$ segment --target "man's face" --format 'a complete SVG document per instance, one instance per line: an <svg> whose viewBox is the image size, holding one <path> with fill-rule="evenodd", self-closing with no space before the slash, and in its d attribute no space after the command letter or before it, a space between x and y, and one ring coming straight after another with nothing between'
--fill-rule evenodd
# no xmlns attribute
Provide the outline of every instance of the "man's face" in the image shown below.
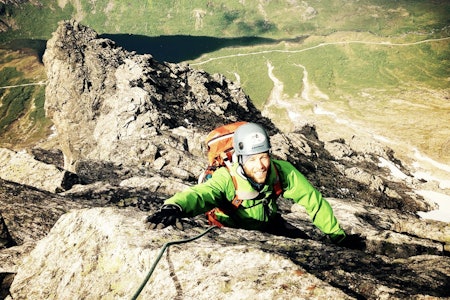
<svg viewBox="0 0 450 300"><path fill-rule="evenodd" d="M255 182L261 184L265 182L268 172L270 165L270 157L268 153L261 153L257 154L251 155L249 159L244 163L243 167L245 174Z"/></svg>

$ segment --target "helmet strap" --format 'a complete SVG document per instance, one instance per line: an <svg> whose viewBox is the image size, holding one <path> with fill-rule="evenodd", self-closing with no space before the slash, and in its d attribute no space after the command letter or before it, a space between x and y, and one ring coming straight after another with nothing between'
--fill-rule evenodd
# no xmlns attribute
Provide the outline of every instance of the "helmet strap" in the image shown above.
<svg viewBox="0 0 450 300"><path fill-rule="evenodd" d="M237 160L240 166L243 168L243 156L241 155L237 155Z"/></svg>

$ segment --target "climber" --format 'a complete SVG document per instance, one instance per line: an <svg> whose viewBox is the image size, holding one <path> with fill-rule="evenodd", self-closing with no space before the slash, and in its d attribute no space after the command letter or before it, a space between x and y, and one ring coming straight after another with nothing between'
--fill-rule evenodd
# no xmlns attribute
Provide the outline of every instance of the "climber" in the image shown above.
<svg viewBox="0 0 450 300"><path fill-rule="evenodd" d="M315 226L328 236L333 243L353 249L364 249L364 240L358 235L347 235L341 227L334 215L331 206L309 182L291 163L281 160L272 159L270 155L271 147L269 137L263 127L254 123L246 123L237 128L233 136L234 154L233 165L217 169L207 181L188 188L166 200L160 210L147 218L151 229L159 229L171 225L182 228L180 219L184 217L192 217L206 212L212 225L258 230L283 235L283 231L287 232L286 236L293 237L307 237L302 231L287 223L278 212L277 199L280 195L286 199L291 199L305 208Z"/></svg>

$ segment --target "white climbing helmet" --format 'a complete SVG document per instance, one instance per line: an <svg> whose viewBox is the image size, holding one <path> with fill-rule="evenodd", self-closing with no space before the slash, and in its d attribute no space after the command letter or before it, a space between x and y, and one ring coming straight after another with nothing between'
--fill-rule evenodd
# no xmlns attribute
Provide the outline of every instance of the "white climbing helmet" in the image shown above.
<svg viewBox="0 0 450 300"><path fill-rule="evenodd" d="M233 138L233 143L235 155L240 156L246 156L261 153L268 152L271 147L269 137L266 132L264 128L258 124L254 123L247 123L240 126L235 132Z"/></svg>

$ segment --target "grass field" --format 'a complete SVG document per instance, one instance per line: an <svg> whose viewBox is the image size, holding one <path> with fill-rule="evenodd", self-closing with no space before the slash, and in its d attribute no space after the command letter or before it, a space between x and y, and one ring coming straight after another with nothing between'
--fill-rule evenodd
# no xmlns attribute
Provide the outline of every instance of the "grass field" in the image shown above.
<svg viewBox="0 0 450 300"><path fill-rule="evenodd" d="M45 86L40 84L36 85L33 84L45 81L45 73L42 65L35 56L15 51L0 50L0 99L1 103L0 108L0 146L15 147L22 147L27 146L41 139L48 134L51 123L45 116L44 108L45 96Z"/></svg>
<svg viewBox="0 0 450 300"><path fill-rule="evenodd" d="M401 42L386 44L387 38L380 38L367 33L358 36L351 40L343 41L340 34L324 37L319 42L315 38L307 39L301 44L286 44L273 47L256 46L236 49L225 49L207 54L200 58L191 62L193 66L204 69L209 72L227 74L239 73L241 79L241 83L244 88L258 106L262 105L271 89L271 84L267 76L266 61L270 61L277 66L276 72L279 79L285 83L285 93L291 97L300 92L302 87L301 82L303 71L297 65L304 65L308 70L310 79L325 93L336 98L345 93L354 93L366 88L383 89L395 89L402 85L417 85L426 86L432 89L445 89L449 87L448 81L450 66L450 55L449 40L444 40L419 44L412 42Z"/></svg>
<svg viewBox="0 0 450 300"><path fill-rule="evenodd" d="M412 140L434 157L450 161L450 151L447 130L450 68L450 54L449 39L441 40L450 36L450 1L372 0L316 0L312 1L254 0L175 0L165 1L147 0L125 1L102 0L92 1L59 0L55 1L40 1L41 5L23 4L19 7L0 4L0 19L13 29L0 34L0 47L15 39L47 40L61 19L73 18L93 28L100 34L130 34L154 37L161 35L175 35L224 38L256 37L280 40L277 44L228 47L225 41L222 46L189 61L193 67L203 69L211 73L221 73L233 80L238 80L257 107L264 108L274 84L268 75L268 63L273 67L273 74L283 85L283 93L280 97L307 119L315 121L319 118L314 111L317 107L330 114L324 116L332 119L344 116L359 127L370 127L382 132L388 127L392 136L404 134L406 140ZM49 121L45 119L43 111L43 86L0 90L2 102L0 120L3 130L2 141L15 142L22 131L30 132L29 137L48 132ZM16 83L37 82L45 80L43 68L33 55L25 55L22 51L8 52L0 52L0 69L3 86ZM307 83L312 90L308 99L304 99L305 88L304 73L308 76ZM323 131L334 122L326 120ZM24 119L35 125L26 127ZM47 130L38 130L38 126L45 126ZM277 107L277 112L287 110Z"/></svg>
<svg viewBox="0 0 450 300"><path fill-rule="evenodd" d="M0 16L4 22L17 30L1 34L0 41L16 38L48 39L60 20L72 17L102 33L126 33L150 36L183 34L188 35L222 37L255 36L267 37L279 39L305 35L323 36L336 32L349 31L370 32L382 36L395 36L412 32L428 33L439 30L449 25L450 5L447 1L373 0L350 0L346 1L336 0L290 1L274 0L261 1L251 0L169 0L165 1L149 0L122 1L106 0L91 1L83 0L50 1L41 1L39 6L28 3L17 6L0 4Z"/></svg>

